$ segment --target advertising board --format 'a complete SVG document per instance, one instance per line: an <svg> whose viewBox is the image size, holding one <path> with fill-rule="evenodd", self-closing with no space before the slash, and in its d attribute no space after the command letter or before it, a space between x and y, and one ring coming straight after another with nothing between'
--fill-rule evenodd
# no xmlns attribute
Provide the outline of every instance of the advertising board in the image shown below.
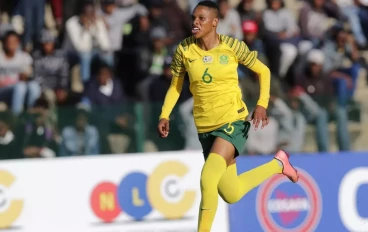
<svg viewBox="0 0 368 232"><path fill-rule="evenodd" d="M357 153L348 152L336 154L315 154L299 156L294 154L291 159L301 177L297 184L293 184L285 176L277 175L265 182L258 188L254 189L239 202L230 206L230 226L231 232L259 232L263 231L272 232L324 232L328 231L341 232L368 232L368 153ZM240 173L270 160L270 157L241 157L238 161L238 169Z"/></svg>
<svg viewBox="0 0 368 232"><path fill-rule="evenodd" d="M70 158L9 161L0 161L0 228L6 228L10 231L43 232L134 232L196 232L198 211L200 200L199 180L202 166L204 162L201 153L181 152L168 153L121 155ZM221 199L213 228L215 232L228 232L228 207Z"/></svg>

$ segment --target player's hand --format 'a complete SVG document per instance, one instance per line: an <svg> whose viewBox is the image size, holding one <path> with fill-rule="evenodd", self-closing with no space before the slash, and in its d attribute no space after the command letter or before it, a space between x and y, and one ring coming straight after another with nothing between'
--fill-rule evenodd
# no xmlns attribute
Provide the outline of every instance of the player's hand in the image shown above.
<svg viewBox="0 0 368 232"><path fill-rule="evenodd" d="M169 120L165 119L161 119L159 122L157 130L158 130L159 135L161 138L165 138L168 137L169 131Z"/></svg>
<svg viewBox="0 0 368 232"><path fill-rule="evenodd" d="M268 125L269 121L268 117L267 116L266 109L264 107L257 105L255 109L251 118L252 121L256 131L257 130L261 122L261 129Z"/></svg>

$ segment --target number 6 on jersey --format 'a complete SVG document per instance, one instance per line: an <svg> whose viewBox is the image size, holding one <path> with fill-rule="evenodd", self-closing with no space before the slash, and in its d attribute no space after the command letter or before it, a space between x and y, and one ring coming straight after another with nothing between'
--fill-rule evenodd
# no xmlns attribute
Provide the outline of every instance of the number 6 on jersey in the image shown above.
<svg viewBox="0 0 368 232"><path fill-rule="evenodd" d="M207 83L207 84L212 82L212 76L208 73L208 69L210 68L207 68L204 73L202 77L203 82Z"/></svg>

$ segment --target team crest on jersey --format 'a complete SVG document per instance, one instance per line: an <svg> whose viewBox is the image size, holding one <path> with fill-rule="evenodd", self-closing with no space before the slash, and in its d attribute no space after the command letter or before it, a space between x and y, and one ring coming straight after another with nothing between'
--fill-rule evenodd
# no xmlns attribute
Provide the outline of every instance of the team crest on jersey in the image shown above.
<svg viewBox="0 0 368 232"><path fill-rule="evenodd" d="M212 56L204 56L203 58L203 62L206 63L212 63L213 59Z"/></svg>
<svg viewBox="0 0 368 232"><path fill-rule="evenodd" d="M314 231L318 225L320 220L323 206L321 194L318 186L314 179L305 171L298 168L299 180L298 184L291 183L288 179L281 175L277 175L270 179L260 186L257 194L256 205L258 219L264 231L282 231L286 232L299 231Z"/></svg>
<svg viewBox="0 0 368 232"><path fill-rule="evenodd" d="M226 55L221 55L220 58L220 64L228 64L229 57Z"/></svg>

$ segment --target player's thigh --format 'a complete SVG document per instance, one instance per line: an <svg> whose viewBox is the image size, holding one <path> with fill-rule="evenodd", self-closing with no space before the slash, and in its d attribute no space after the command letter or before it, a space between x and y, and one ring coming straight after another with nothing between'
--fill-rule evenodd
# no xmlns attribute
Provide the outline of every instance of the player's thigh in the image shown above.
<svg viewBox="0 0 368 232"><path fill-rule="evenodd" d="M230 142L221 137L216 137L212 146L211 149L210 153L214 153L218 154L224 158L225 159L228 166L231 165L234 159L235 155L235 149L234 145Z"/></svg>

